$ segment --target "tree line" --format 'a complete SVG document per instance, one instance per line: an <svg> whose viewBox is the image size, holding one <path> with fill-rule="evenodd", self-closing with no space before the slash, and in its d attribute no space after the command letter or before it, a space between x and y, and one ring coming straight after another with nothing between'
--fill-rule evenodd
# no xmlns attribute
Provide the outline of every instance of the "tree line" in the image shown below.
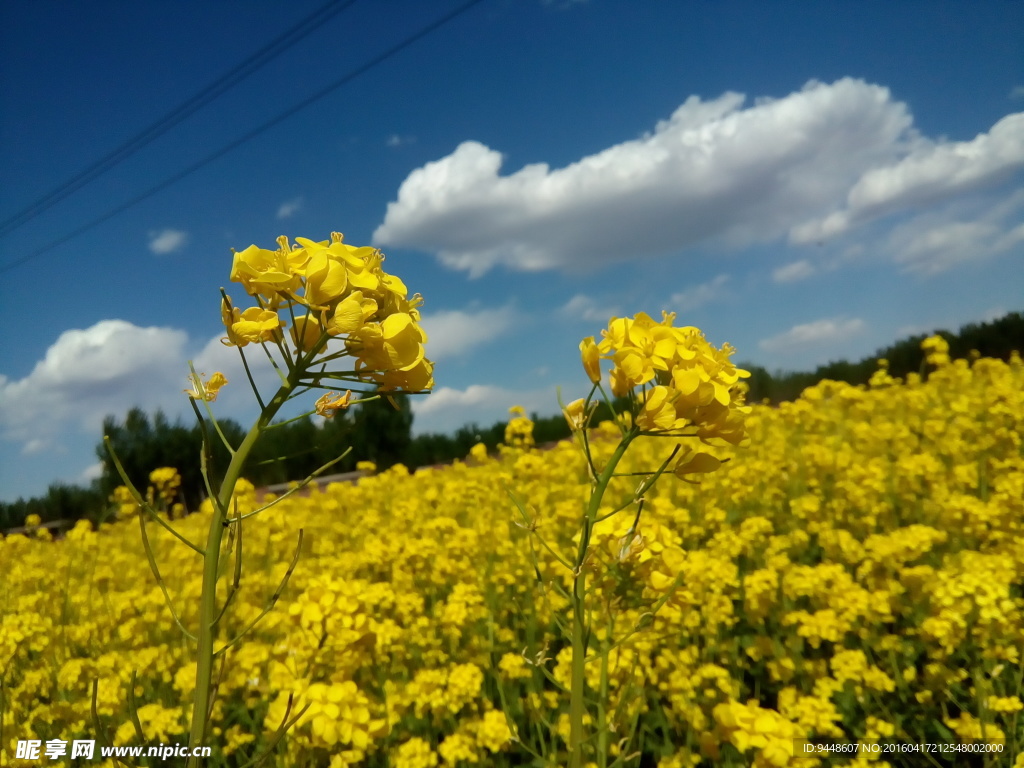
<svg viewBox="0 0 1024 768"><path fill-rule="evenodd" d="M1024 354L1024 313L1012 312L992 321L963 325L957 333L941 330L931 334L921 334L910 336L855 362L843 360L827 363L810 372L777 372L773 375L760 366L739 365L750 371L748 401L753 403L767 401L773 404L795 400L804 389L826 379L846 382L852 384L866 384L877 369L879 359L888 360L888 371L891 376L904 379L911 372L923 373L925 356L920 343L930 335L940 335L949 343L949 354L952 359L967 358L974 352L984 357L1008 360L1013 350Z"/></svg>
<svg viewBox="0 0 1024 768"><path fill-rule="evenodd" d="M500 421L486 427L469 423L452 434L424 434L413 437L411 402L406 395L395 395L393 407L385 398L359 404L319 424L309 417L281 424L267 433L256 446L243 475L258 487L300 479L352 448L329 472L351 472L359 461L373 461L381 470L400 462L411 469L464 458L475 444L482 443L493 451L503 439L506 422ZM182 476L181 493L187 509L195 509L206 494L199 467L201 435L198 425L172 424L160 410L151 416L135 407L121 420L109 415L104 421L102 433L109 436L129 478L141 491L148 486L149 472L159 467L175 467ZM833 361L810 372L768 372L764 367L738 364L750 371L748 401L776 403L795 399L807 387L826 379L865 385L884 357L891 376L905 378L908 373L923 371L924 355L920 346L925 334L908 337L856 362ZM90 519L96 522L106 514L109 496L121 482L100 439L95 451L105 467L100 478L87 488L64 484L52 484L44 496L10 503L0 502L0 530L21 526L28 515L37 514L42 521ZM949 344L951 358L968 357L974 350L982 356L1007 360L1013 350L1024 351L1024 314L1015 311L993 321L964 325L958 333L938 331ZM543 418L533 414L535 441L540 444L570 437L569 427L560 414ZM235 421L223 420L218 423L228 441L237 446L246 431ZM227 464L227 452L217 440L211 460L215 474ZM608 409L602 404L596 420L608 419Z"/></svg>

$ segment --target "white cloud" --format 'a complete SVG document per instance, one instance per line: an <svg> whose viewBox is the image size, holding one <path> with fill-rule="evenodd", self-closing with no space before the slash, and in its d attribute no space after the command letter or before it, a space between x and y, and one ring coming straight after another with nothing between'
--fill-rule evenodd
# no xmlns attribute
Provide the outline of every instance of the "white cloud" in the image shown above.
<svg viewBox="0 0 1024 768"><path fill-rule="evenodd" d="M49 448L51 443L47 440L43 439L34 438L25 443L21 451L22 455L31 455L39 453Z"/></svg>
<svg viewBox="0 0 1024 768"><path fill-rule="evenodd" d="M1024 166L1024 112L1005 116L986 134L979 134L973 141L944 143L921 147L893 166L868 171L849 192L849 208L862 214L881 208L912 205L930 198L944 197L956 191L1006 177L1010 173Z"/></svg>
<svg viewBox="0 0 1024 768"><path fill-rule="evenodd" d="M169 229L165 229L160 231L153 231L149 232L149 250L155 254L161 255L170 253L180 249L187 241L187 233L181 230Z"/></svg>
<svg viewBox="0 0 1024 768"><path fill-rule="evenodd" d="M775 269L772 275L774 281L778 283L786 283L795 282L806 279L815 274L816 270L814 266L807 260L799 260Z"/></svg>
<svg viewBox="0 0 1024 768"><path fill-rule="evenodd" d="M1012 88L1009 94L1009 98L1012 100L1024 100L1024 86L1019 85Z"/></svg>
<svg viewBox="0 0 1024 768"><path fill-rule="evenodd" d="M513 390L491 385L474 384L463 390L442 387L422 399L417 399L413 401L414 430L418 435L427 432L451 433L466 424L475 423L485 428L497 421L507 420L509 407L522 405L527 413L537 412L543 416L558 412L557 396L551 387L535 390Z"/></svg>
<svg viewBox="0 0 1024 768"><path fill-rule="evenodd" d="M164 327L140 327L121 319L102 320L87 328L67 330L58 337L28 374L17 380L0 375L0 468L19 475L20 487L15 491L12 483L0 483L7 494L37 493L45 481L60 480L74 482L88 481L87 468L96 461L92 451L99 441L103 419L109 415L122 420L130 408L139 407L150 415L160 408L172 421L180 417L186 425L194 421L184 390L188 384L188 359L193 358L197 372L208 375L221 370L230 382L221 391L213 408L218 418L231 418L248 425L259 412L237 350L221 345L218 335L203 344L189 339L185 331ZM247 356L254 378L265 400L272 395L280 381L259 349ZM310 407L315 396L312 392L281 412L282 419L294 416Z"/></svg>
<svg viewBox="0 0 1024 768"><path fill-rule="evenodd" d="M187 335L183 331L156 327L142 328L121 320L103 320L86 329L65 331L25 378L0 382L0 430L5 438L23 442L29 452L40 441L56 441L69 424L96 431L107 413L120 413L135 404L145 407L157 404L173 390L183 388L184 374L180 367Z"/></svg>
<svg viewBox="0 0 1024 768"><path fill-rule="evenodd" d="M137 406L151 413L160 408L172 418L182 414L190 421L191 417L184 391L188 383L189 340L185 331L163 327L140 327L123 320L103 320L88 328L69 330L62 333L28 375L19 380L0 379L0 438L20 444L21 455L43 455L62 450L66 443L80 441L83 434L98 436L103 419L109 414L121 419L130 408ZM231 384L222 390L215 407L219 416L248 419L255 411L255 402L237 350L224 346L214 337L193 357L197 372L208 374L222 370ZM257 384L268 398L278 382L263 354L247 356Z"/></svg>
<svg viewBox="0 0 1024 768"><path fill-rule="evenodd" d="M893 164L913 145L912 119L904 104L892 100L888 89L846 77L830 85L814 82L781 99L759 99L745 109L743 95L731 92L706 102L693 95L649 135L622 143L558 169L538 162L501 177L501 153L472 140L461 143L451 155L410 172L373 237L376 243L436 252L443 264L477 276L498 265L528 271L557 268L576 271L651 255L672 253L711 238L739 244L776 239L802 221L822 216L841 202L866 169Z"/></svg>
<svg viewBox="0 0 1024 768"><path fill-rule="evenodd" d="M87 484L92 482L93 480L98 479L102 476L104 468L104 462L96 462L88 467L79 474L78 481Z"/></svg>
<svg viewBox="0 0 1024 768"><path fill-rule="evenodd" d="M791 229L791 241L798 243L816 241L842 234L855 224L917 206L930 204L986 186L997 184L1024 167L1024 113L1015 113L1002 118L988 131L966 142L919 142L909 154L895 162L867 170L850 189L843 209L832 212L822 218L803 223Z"/></svg>
<svg viewBox="0 0 1024 768"><path fill-rule="evenodd" d="M1009 312L1002 305L996 305L984 312L982 316L982 322L992 322L1005 316Z"/></svg>
<svg viewBox="0 0 1024 768"><path fill-rule="evenodd" d="M993 225L980 222L952 222L940 224L917 233L905 243L897 257L897 262L906 265L908 270L929 274L934 274L944 271L958 264L977 259L980 254L988 250L988 246L997 230Z"/></svg>
<svg viewBox="0 0 1024 768"><path fill-rule="evenodd" d="M283 202L279 207L276 215L278 219L284 219L289 218L299 211L302 207L303 203L303 197L298 197L293 199Z"/></svg>
<svg viewBox="0 0 1024 768"><path fill-rule="evenodd" d="M398 134L391 134L385 142L387 147L397 147L409 144L412 144L416 142L416 137L411 135L406 136L402 136Z"/></svg>
<svg viewBox="0 0 1024 768"><path fill-rule="evenodd" d="M725 274L720 274L710 281L693 286L683 291L673 294L670 300L675 310L682 313L691 312L700 307L721 298L724 294L723 289L730 278Z"/></svg>
<svg viewBox="0 0 1024 768"><path fill-rule="evenodd" d="M1006 251L1020 243L1024 242L1024 223L1021 223L1006 232L998 238L993 247L996 252Z"/></svg>
<svg viewBox="0 0 1024 768"><path fill-rule="evenodd" d="M414 403L413 408L418 414L425 415L442 410L458 409L483 405L496 405L507 408L516 404L509 399L511 396L508 390L499 387L486 385L470 385L466 390L459 390L447 387L443 387L433 392L429 396Z"/></svg>
<svg viewBox="0 0 1024 768"><path fill-rule="evenodd" d="M208 340L201 350L192 357L196 372L207 376L215 372L222 372L230 383L220 390L215 407L216 415L240 418L246 424L256 413L256 402L237 348L225 346L218 336ZM245 348L247 361L254 380L264 400L268 400L280 385L280 380L261 349L253 345ZM188 360L183 357L178 366L188 376ZM308 408L311 403L300 397L302 406ZM174 403L181 403L176 392Z"/></svg>
<svg viewBox="0 0 1024 768"><path fill-rule="evenodd" d="M967 209L961 206L949 205L919 215L896 227L889 233L885 247L896 263L902 265L905 271L926 275L933 275L963 264L982 261L999 256L1024 243L1024 189L995 204L979 211Z"/></svg>
<svg viewBox="0 0 1024 768"><path fill-rule="evenodd" d="M805 324L797 325L785 332L760 341L758 346L764 351L786 353L797 351L809 346L819 347L839 342L843 342L861 333L866 327L864 321L858 318L847 319L835 318L819 320Z"/></svg>
<svg viewBox="0 0 1024 768"><path fill-rule="evenodd" d="M561 307L560 312L565 316L603 324L607 324L612 317L623 316L618 306L600 304L592 298L578 293Z"/></svg>
<svg viewBox="0 0 1024 768"><path fill-rule="evenodd" d="M816 241L820 246L823 241L843 233L851 227L851 218L848 212L842 211L834 211L819 220L804 222L793 227L790 232L790 242L797 244L808 244Z"/></svg>
<svg viewBox="0 0 1024 768"><path fill-rule="evenodd" d="M426 351L428 358L435 361L464 354L476 347L494 340L510 330L516 319L515 312L509 307L495 309L471 311L445 310L423 315L421 324L428 336Z"/></svg>

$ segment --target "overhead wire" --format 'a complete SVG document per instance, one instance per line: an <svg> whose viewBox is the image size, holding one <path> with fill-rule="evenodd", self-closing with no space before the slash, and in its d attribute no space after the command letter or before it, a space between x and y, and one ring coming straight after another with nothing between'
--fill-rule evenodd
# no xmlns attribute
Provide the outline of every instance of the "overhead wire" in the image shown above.
<svg viewBox="0 0 1024 768"><path fill-rule="evenodd" d="M203 158L98 217L22 257L0 267L0 273L8 272L75 238L149 198L234 150L273 127L289 118L407 48L458 17L484 0L469 0L453 10L354 69L342 77L288 108L257 127Z"/></svg>
<svg viewBox="0 0 1024 768"><path fill-rule="evenodd" d="M6 235L73 194L152 142L286 51L291 44L300 40L311 31L352 6L358 0L331 0L256 51L213 82L157 120L140 132L24 208L0 222L0 235Z"/></svg>

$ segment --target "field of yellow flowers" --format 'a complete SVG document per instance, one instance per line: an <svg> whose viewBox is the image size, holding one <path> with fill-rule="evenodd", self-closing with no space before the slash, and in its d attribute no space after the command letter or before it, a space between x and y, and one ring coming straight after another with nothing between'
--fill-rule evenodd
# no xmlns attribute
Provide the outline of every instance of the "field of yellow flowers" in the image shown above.
<svg viewBox="0 0 1024 768"><path fill-rule="evenodd" d="M634 519L627 512L598 524L588 568L594 656L587 664L589 728L610 754L629 749L633 766L846 766L859 760L794 757L794 739L839 739L915 750L875 755L874 765L1024 765L1021 650L1024 644L1024 367L1017 356L1007 363L989 359L945 363L927 377L896 382L882 368L866 388L825 381L780 407L755 406L747 420L749 448L715 450L728 463L696 484L664 478L646 498L638 538L624 550L620 541ZM271 766L563 766L568 733L569 647L564 634L572 576L526 529L509 493L525 507L548 544L569 551L590 491L585 460L571 441L542 452L530 446L528 426L519 418L498 456L477 447L463 463L411 473L399 466L360 481L288 498L253 519L240 543L247 572L221 623L222 646L262 613L292 561L300 527L304 532L298 564L275 608L217 664L211 766L239 766L272 745ZM148 744L186 742L195 675L191 646L172 619L143 553L134 504L122 496L121 518L94 531L83 521L60 542L43 532L0 540L0 765L41 764L13 759L17 740L89 738L108 744L138 744L126 701L134 674L134 703ZM154 525L148 533L172 603L185 627L195 623L202 583L201 559ZM664 461L665 441L639 438L622 471L643 471ZM213 511L209 507L176 522L184 536L199 541ZM613 449L619 432L606 423L590 437L596 462ZM630 497L641 477L615 479L605 498L609 511ZM288 715L309 707L276 747L271 737ZM236 497L241 513L257 505L253 487L240 483ZM173 489L173 476L155 475L156 496ZM950 752L957 744L1002 751Z"/></svg>

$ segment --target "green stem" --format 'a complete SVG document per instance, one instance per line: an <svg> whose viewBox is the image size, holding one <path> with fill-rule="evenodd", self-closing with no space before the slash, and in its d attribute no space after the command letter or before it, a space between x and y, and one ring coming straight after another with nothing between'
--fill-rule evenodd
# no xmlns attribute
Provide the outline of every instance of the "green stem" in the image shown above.
<svg viewBox="0 0 1024 768"><path fill-rule="evenodd" d="M237 347L251 388L256 398L258 404L261 410L265 408L263 401L258 388L255 382L248 364L247 359L241 346Z"/></svg>
<svg viewBox="0 0 1024 768"><path fill-rule="evenodd" d="M582 768L583 764L585 667L588 628L586 618L586 578L584 565L587 557L590 540L604 494L617 466L636 434L635 429L625 433L621 441L596 481L584 519L574 571L574 584L572 596L573 618L570 705L570 768Z"/></svg>
<svg viewBox="0 0 1024 768"><path fill-rule="evenodd" d="M203 579L199 616L196 683L189 743L190 748L202 746L206 738L211 707L211 689L214 661L214 647L218 617L216 595L220 564L222 537L228 525L227 514L236 483L240 477L247 457L260 436L287 399L295 384L296 373L294 369L261 414L233 455L220 487L219 495L215 502L204 556ZM190 757L187 766L198 765L198 759Z"/></svg>

